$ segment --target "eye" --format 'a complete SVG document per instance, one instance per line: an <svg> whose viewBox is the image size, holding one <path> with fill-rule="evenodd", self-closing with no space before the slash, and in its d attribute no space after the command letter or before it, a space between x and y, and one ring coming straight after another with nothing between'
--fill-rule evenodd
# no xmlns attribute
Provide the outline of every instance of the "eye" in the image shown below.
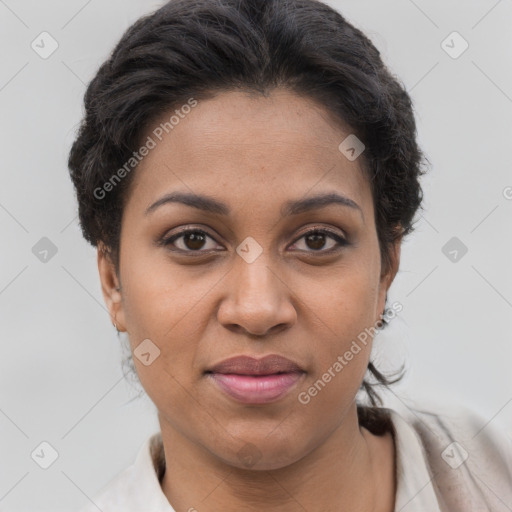
<svg viewBox="0 0 512 512"><path fill-rule="evenodd" d="M312 252L329 253L334 252L341 247L349 244L348 241L338 234L326 229L315 228L315 229L309 231L302 235L293 245L297 245L297 241L304 239L306 249L298 249L308 252ZM326 250L325 247L326 243L329 238L332 240L330 246Z"/></svg>
<svg viewBox="0 0 512 512"><path fill-rule="evenodd" d="M194 229L186 229L162 239L159 244L177 251L192 253L201 253L216 250L215 241L213 237L203 230L196 228ZM338 234L324 228L315 228L305 233L295 241L292 247L299 245L298 241L304 239L306 249L298 248L299 251L310 252L329 253L334 252L341 247L348 245L348 241ZM326 249L325 247L330 238L331 243ZM214 244L208 247L208 239Z"/></svg>
<svg viewBox="0 0 512 512"><path fill-rule="evenodd" d="M166 246L174 246L178 251L187 252L207 252L215 249L215 245L208 248L207 240L209 239L214 241L213 237L204 231L199 229L187 229L165 238L161 240L160 244ZM174 245L177 240L178 244Z"/></svg>

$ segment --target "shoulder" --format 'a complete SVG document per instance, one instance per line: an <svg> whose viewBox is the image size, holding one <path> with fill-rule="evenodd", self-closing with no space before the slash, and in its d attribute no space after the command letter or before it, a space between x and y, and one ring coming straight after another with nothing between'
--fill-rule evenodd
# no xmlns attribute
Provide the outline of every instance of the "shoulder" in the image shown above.
<svg viewBox="0 0 512 512"><path fill-rule="evenodd" d="M472 459L481 462L492 462L500 472L510 477L508 483L512 482L512 439L490 418L484 418L481 414L465 407L460 406L448 409L411 408L406 412L400 414L414 429L422 440L425 447L433 449L432 454L435 458L438 449L442 447L441 460L451 466L461 464ZM449 460L456 457L456 461Z"/></svg>
<svg viewBox="0 0 512 512"><path fill-rule="evenodd" d="M433 484L441 503L445 503L447 510L468 512L474 510L511 511L508 507L512 502L512 440L496 423L465 407L458 406L449 408L410 408L400 412L392 411L392 415L395 419L398 414L413 430L420 440L431 475Z"/></svg>
<svg viewBox="0 0 512 512"><path fill-rule="evenodd" d="M114 511L118 506L126 510L130 510L128 501L132 487L135 483L133 475L133 465L130 465L114 477L108 484L103 486L93 497L89 497L89 502L77 511L80 512L98 512L98 510L105 512Z"/></svg>
<svg viewBox="0 0 512 512"><path fill-rule="evenodd" d="M160 431L146 439L139 449L135 461L117 475L95 495L90 499L88 503L77 512L117 512L121 510L127 512L146 510L172 512L172 508L162 492L159 481L160 475L162 470L163 448Z"/></svg>

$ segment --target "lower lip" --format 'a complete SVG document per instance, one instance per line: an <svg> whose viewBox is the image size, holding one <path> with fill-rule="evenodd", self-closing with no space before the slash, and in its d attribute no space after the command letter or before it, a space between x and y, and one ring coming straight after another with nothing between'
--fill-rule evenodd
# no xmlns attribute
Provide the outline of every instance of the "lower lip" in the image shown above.
<svg viewBox="0 0 512 512"><path fill-rule="evenodd" d="M258 404L263 404L272 402L277 400L284 396L290 389L296 385L303 375L303 372L288 373L257 376L211 373L209 375L219 387L231 397L243 403Z"/></svg>

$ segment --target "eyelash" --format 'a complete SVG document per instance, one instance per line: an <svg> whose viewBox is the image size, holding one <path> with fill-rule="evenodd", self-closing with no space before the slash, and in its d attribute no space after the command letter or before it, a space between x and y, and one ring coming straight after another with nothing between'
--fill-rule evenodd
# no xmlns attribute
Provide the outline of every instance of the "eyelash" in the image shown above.
<svg viewBox="0 0 512 512"><path fill-rule="evenodd" d="M346 239L326 228L313 228L303 234L293 242L293 245L303 238L313 234L322 234L326 235L337 242L339 246L326 250L320 250L316 251L314 250L304 251L298 250L301 252L324 255L333 253L350 244ZM159 245L167 247L180 238L188 234L195 233L199 233L207 236L215 241L215 238L205 231L201 229L196 228L194 229L187 229L167 237L162 238L158 243ZM194 250L170 249L170 250L183 253L200 255L211 251L198 250L194 252Z"/></svg>

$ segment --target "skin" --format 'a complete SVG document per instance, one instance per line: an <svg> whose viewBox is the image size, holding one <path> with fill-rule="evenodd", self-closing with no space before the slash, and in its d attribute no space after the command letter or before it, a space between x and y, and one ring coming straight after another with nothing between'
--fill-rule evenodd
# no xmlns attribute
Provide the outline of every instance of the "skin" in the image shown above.
<svg viewBox="0 0 512 512"><path fill-rule="evenodd" d="M147 367L134 357L140 381L157 408L167 462L161 488L176 511L339 511L392 512L396 487L393 440L390 434L378 437L358 425L355 399L369 360L372 340L305 406L296 397L319 379L365 328L374 327L384 309L386 294L399 266L400 242L393 247L391 269L382 273L371 191L358 159L350 162L337 148L351 130L335 121L320 104L279 88L266 97L242 92L225 92L201 102L144 158L137 168L123 214L119 274L103 251L98 250L98 266L105 301L119 330L128 333L132 351L147 337L160 349L160 355ZM225 395L204 373L210 366L235 355L261 356L277 352L301 365L307 372L294 390L272 404L244 405ZM214 215L179 203L166 203L145 216L146 207L173 190L211 195L231 208L229 216ZM335 192L351 198L362 210L334 204L288 217L280 215L283 203L324 192ZM160 238L179 232L180 227L203 229L208 233L202 245L183 236L167 247L155 244ZM264 250L251 264L238 255L235 249L250 235ZM314 227L328 228L350 242L343 247L328 236L316 245L303 236ZM237 453L248 449L256 462L249 468ZM170 117L168 112L154 126Z"/></svg>

